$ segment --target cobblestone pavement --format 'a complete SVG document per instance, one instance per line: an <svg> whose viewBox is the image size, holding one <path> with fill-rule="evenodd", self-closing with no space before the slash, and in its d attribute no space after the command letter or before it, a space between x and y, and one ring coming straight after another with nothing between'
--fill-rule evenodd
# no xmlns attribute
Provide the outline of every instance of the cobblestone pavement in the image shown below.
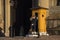
<svg viewBox="0 0 60 40"><path fill-rule="evenodd" d="M55 35L51 36L42 36L38 38L26 37L16 37L12 38L6 37L0 37L0 40L60 40L60 36L58 35Z"/></svg>

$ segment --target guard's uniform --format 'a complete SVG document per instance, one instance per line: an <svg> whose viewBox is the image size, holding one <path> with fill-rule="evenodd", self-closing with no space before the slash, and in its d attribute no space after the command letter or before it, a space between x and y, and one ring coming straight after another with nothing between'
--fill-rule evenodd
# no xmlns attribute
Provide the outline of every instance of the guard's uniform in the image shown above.
<svg viewBox="0 0 60 40"><path fill-rule="evenodd" d="M37 32L37 18L33 19L32 19L31 23L31 27L33 32Z"/></svg>

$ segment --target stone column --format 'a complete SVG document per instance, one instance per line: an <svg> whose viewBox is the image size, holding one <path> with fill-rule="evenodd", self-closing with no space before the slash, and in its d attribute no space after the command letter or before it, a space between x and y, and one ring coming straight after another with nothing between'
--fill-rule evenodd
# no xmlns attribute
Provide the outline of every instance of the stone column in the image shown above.
<svg viewBox="0 0 60 40"><path fill-rule="evenodd" d="M49 0L49 7L56 6L57 6L57 0Z"/></svg>
<svg viewBox="0 0 60 40"><path fill-rule="evenodd" d="M4 9L3 0L0 0L0 26L3 30L2 31L4 34Z"/></svg>
<svg viewBox="0 0 60 40"><path fill-rule="evenodd" d="M6 28L5 32L6 30L5 35L8 36L9 36L9 32L10 22L10 0L5 0L5 18L6 16L5 20L6 18L5 22L6 21L5 25L7 25L4 27Z"/></svg>
<svg viewBox="0 0 60 40"><path fill-rule="evenodd" d="M49 8L49 0L39 0L38 4L40 7Z"/></svg>

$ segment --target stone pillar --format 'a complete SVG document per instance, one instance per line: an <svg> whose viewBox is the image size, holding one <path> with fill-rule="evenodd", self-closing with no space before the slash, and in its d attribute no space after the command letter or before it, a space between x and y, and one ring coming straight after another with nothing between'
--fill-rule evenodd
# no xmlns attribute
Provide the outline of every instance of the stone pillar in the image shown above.
<svg viewBox="0 0 60 40"><path fill-rule="evenodd" d="M49 8L49 0L39 0L38 4L40 7Z"/></svg>
<svg viewBox="0 0 60 40"><path fill-rule="evenodd" d="M2 31L4 34L4 8L3 1L5 0L0 0L0 26L3 30Z"/></svg>
<svg viewBox="0 0 60 40"><path fill-rule="evenodd" d="M57 6L57 0L49 0L49 7L56 6Z"/></svg>
<svg viewBox="0 0 60 40"><path fill-rule="evenodd" d="M8 36L9 36L9 32L10 22L10 0L5 0L5 18L6 16L5 20L6 18L5 22L6 20L5 26L6 30L5 31L5 35Z"/></svg>

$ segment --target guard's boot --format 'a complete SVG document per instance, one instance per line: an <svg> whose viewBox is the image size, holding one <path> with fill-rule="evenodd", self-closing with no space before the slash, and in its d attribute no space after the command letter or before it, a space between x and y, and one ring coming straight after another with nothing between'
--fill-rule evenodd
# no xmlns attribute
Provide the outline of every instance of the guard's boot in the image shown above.
<svg viewBox="0 0 60 40"><path fill-rule="evenodd" d="M26 35L29 37L38 37L38 36L37 32L31 32L33 33Z"/></svg>

